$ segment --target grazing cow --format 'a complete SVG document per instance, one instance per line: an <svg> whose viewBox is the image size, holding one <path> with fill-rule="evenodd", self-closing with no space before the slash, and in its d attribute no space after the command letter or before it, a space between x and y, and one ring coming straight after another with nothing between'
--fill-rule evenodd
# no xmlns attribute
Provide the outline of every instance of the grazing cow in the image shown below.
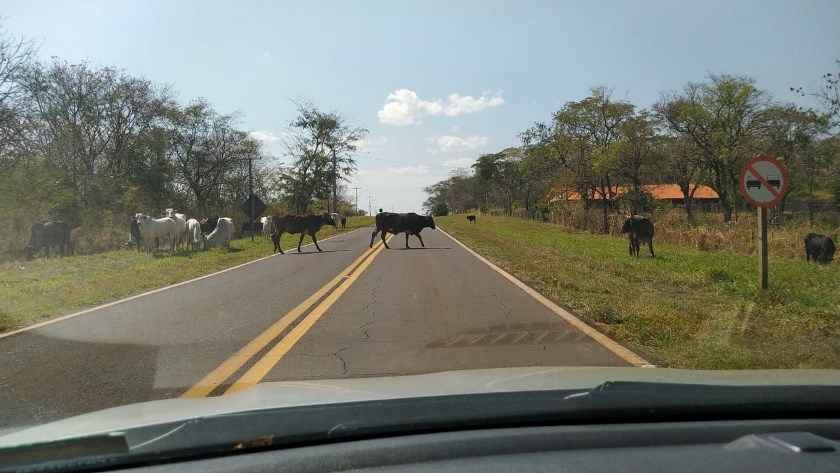
<svg viewBox="0 0 840 473"><path fill-rule="evenodd" d="M334 230L337 230L337 228L339 220L339 215L336 213L331 213L330 215L332 219L333 223Z"/></svg>
<svg viewBox="0 0 840 473"><path fill-rule="evenodd" d="M137 217L138 225L142 238L147 242L151 242L158 238L168 243L171 255L175 253L175 241L178 236L179 232L178 226L176 222L173 218L167 217L156 219L147 215L142 215ZM147 247L149 252L155 251L150 243Z"/></svg>
<svg viewBox="0 0 840 473"><path fill-rule="evenodd" d="M420 241L422 246L425 247L420 233L422 229L428 227L434 230L436 227L432 216L421 216L414 213L396 213L382 212L376 215L376 228L372 234L370 246L371 248L375 237L381 230L381 239L386 248L390 249L385 240L386 233L391 233L395 234L404 233L406 238L405 247L409 248L408 243L409 235L415 235Z"/></svg>
<svg viewBox="0 0 840 473"><path fill-rule="evenodd" d="M346 224L347 218L345 215L342 215L340 219L341 226L342 230L346 228Z"/></svg>
<svg viewBox="0 0 840 473"><path fill-rule="evenodd" d="M823 264L827 264L833 260L836 249L835 244L831 238L825 235L809 233L804 240L805 244L806 257L806 261L813 260Z"/></svg>
<svg viewBox="0 0 840 473"><path fill-rule="evenodd" d="M625 220L621 228L620 233L627 233L629 238L629 253L638 257L640 250L640 244L647 243L652 257L654 257L654 252L652 242L654 234L654 226L651 220L645 217L636 215L632 215Z"/></svg>
<svg viewBox="0 0 840 473"><path fill-rule="evenodd" d="M230 248L230 243L233 237L234 229L234 225L232 219L228 218L218 218L216 228L207 237L204 242L204 248L205 250L217 247L222 247Z"/></svg>
<svg viewBox="0 0 840 473"><path fill-rule="evenodd" d="M301 252L301 245L305 235L310 235L318 251L322 251L317 242L316 233L322 226L327 225L335 226L335 222L330 214L324 213L320 215L275 215L273 219L273 231L271 237L274 244L274 252L284 253L280 245L280 238L283 233L301 234L298 247L298 252Z"/></svg>
<svg viewBox="0 0 840 473"><path fill-rule="evenodd" d="M187 227L188 239L190 246L191 244L192 251L196 251L202 242L204 237L201 231L201 227L199 221L195 219L188 219L186 223L187 223Z"/></svg>
<svg viewBox="0 0 840 473"><path fill-rule="evenodd" d="M202 233L207 234L211 233L216 227L219 219L219 215L214 215L214 216L206 218L200 221L201 231Z"/></svg>
<svg viewBox="0 0 840 473"><path fill-rule="evenodd" d="M267 216L260 219L262 226L262 233L265 239L266 239L271 235L272 231L272 224L273 216Z"/></svg>
<svg viewBox="0 0 840 473"><path fill-rule="evenodd" d="M66 251L68 255L73 255L73 248L69 225L64 222L58 221L39 221L33 223L30 229L30 235L29 240L25 248L25 256L27 260L31 260L44 247L46 256L49 257L51 246L58 246L60 255L64 256Z"/></svg>
<svg viewBox="0 0 840 473"><path fill-rule="evenodd" d="M474 215L469 215L468 214L467 219L470 223L476 223L476 216Z"/></svg>

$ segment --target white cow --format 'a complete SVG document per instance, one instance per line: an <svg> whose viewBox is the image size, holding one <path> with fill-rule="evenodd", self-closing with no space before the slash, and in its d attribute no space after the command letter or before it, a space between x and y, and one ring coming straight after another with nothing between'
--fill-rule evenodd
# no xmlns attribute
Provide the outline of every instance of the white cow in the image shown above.
<svg viewBox="0 0 840 473"><path fill-rule="evenodd" d="M188 239L186 219L184 214L176 213L174 209L168 207L165 211L167 217L172 218L176 222L178 229L177 239L176 244L180 247L186 247Z"/></svg>
<svg viewBox="0 0 840 473"><path fill-rule="evenodd" d="M262 226L262 234L266 239L272 234L273 230L272 226L273 222L273 216L267 216L260 219Z"/></svg>
<svg viewBox="0 0 840 473"><path fill-rule="evenodd" d="M139 229L144 241L148 242L148 249L151 253L154 249L152 243L157 238L169 244L171 254L175 253L175 240L178 234L178 228L177 224L173 218L167 217L156 219L147 215L139 215L137 219Z"/></svg>
<svg viewBox="0 0 840 473"><path fill-rule="evenodd" d="M196 251L201 243L203 242L204 237L201 231L201 226L199 221L195 219L187 219L187 225L188 241L191 245L192 251Z"/></svg>
<svg viewBox="0 0 840 473"><path fill-rule="evenodd" d="M207 236L204 242L204 249L206 250L211 248L223 246L229 249L230 242L232 239L234 231L234 227L232 219L228 218L219 218L215 230Z"/></svg>
<svg viewBox="0 0 840 473"><path fill-rule="evenodd" d="M334 223L333 224L334 229L337 230L337 226L339 221L339 215L336 213L332 213L330 214Z"/></svg>

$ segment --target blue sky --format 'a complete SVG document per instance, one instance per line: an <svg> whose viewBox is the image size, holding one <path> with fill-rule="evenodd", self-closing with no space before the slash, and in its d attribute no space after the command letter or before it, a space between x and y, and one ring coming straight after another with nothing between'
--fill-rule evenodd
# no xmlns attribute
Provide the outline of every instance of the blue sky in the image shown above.
<svg viewBox="0 0 840 473"><path fill-rule="evenodd" d="M222 113L241 112L241 127L260 137L278 162L283 161L283 149L277 141L295 115L292 98L309 98L325 110L335 110L350 118L350 123L371 130L357 155L358 173L350 177L348 187L359 187L359 206L421 212L423 187L443 179L458 166L469 165L477 156L518 144L517 134L538 121L545 121L567 101L583 99L593 85L614 87L614 96L648 109L663 91L680 88L688 81L701 81L709 72L750 75L777 100L812 105L788 91L788 86L811 86L840 59L840 1L756 1L416 1L76 1L4 0L0 6L6 30L41 42L40 56L122 67L133 74L173 86L183 102L204 96Z"/></svg>

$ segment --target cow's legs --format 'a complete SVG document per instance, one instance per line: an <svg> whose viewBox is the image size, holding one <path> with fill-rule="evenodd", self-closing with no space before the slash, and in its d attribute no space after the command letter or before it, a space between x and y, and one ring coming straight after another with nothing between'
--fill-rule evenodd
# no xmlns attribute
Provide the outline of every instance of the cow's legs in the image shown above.
<svg viewBox="0 0 840 473"><path fill-rule="evenodd" d="M383 229L381 232L381 239L386 249L390 249L391 248L387 245L386 238L386 230Z"/></svg>
<svg viewBox="0 0 840 473"><path fill-rule="evenodd" d="M272 233L271 238L274 245L274 252L278 252L278 251L282 254L284 254L280 244L280 238L282 234L283 233Z"/></svg>
<svg viewBox="0 0 840 473"><path fill-rule="evenodd" d="M311 234L312 239L318 251L321 252L322 250L319 246L316 237L315 233Z"/></svg>
<svg viewBox="0 0 840 473"><path fill-rule="evenodd" d="M373 232L371 237L371 241L369 247L372 247L373 245L374 239L379 231L380 231L379 227L377 226ZM383 233L384 235L384 232Z"/></svg>
<svg viewBox="0 0 840 473"><path fill-rule="evenodd" d="M650 254L651 252L651 257L655 257L652 243L652 239L648 241L649 248Z"/></svg>
<svg viewBox="0 0 840 473"><path fill-rule="evenodd" d="M301 232L301 235L299 240L299 244L297 250L300 254L301 250L301 245L304 238L306 234L305 232ZM313 234L313 238L314 240L314 236Z"/></svg>
<svg viewBox="0 0 840 473"><path fill-rule="evenodd" d="M406 248L410 248L408 243L409 237L409 232L406 232L405 235L405 246Z"/></svg>

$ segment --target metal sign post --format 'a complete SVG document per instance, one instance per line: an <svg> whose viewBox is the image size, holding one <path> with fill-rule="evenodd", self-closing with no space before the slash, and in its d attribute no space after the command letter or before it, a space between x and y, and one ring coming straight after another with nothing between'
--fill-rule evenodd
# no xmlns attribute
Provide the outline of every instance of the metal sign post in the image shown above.
<svg viewBox="0 0 840 473"><path fill-rule="evenodd" d="M746 200L757 207L759 243L759 276L760 288L765 291L768 287L768 263L767 208L778 204L782 199L787 191L789 182L786 170L776 159L768 156L757 156L746 163L740 173L740 185L741 191Z"/></svg>

